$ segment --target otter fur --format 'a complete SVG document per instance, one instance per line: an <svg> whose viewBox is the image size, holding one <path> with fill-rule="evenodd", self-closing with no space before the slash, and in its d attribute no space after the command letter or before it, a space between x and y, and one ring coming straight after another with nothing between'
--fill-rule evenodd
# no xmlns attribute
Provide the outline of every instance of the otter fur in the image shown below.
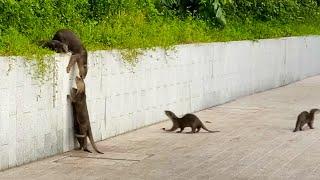
<svg viewBox="0 0 320 180"><path fill-rule="evenodd" d="M165 111L165 113L173 123L173 124L172 128L167 130L168 129L163 128L163 130L168 131L174 131L179 128L180 128L180 131L177 131L177 133L181 133L184 129L186 127L191 127L192 131L189 133L197 133L199 132L201 128L211 133L218 132L220 131L212 131L206 128L199 118L193 114L187 114L185 115L181 118L177 117L173 112L169 111Z"/></svg>
<svg viewBox="0 0 320 180"><path fill-rule="evenodd" d="M43 44L42 43L42 47L46 47L58 53L67 53L68 51L68 46L65 44L59 41L55 40L50 40L52 41L48 41Z"/></svg>
<svg viewBox="0 0 320 180"><path fill-rule="evenodd" d="M89 116L86 102L85 85L83 79L77 76L76 79L76 84L78 89L82 89L80 91L74 88L71 91L71 95L66 96L71 102L73 111L74 119L75 135L80 145L80 149L84 148L82 149L85 151L90 152L87 147L87 137L88 137L91 143L94 150L99 153L103 154L102 152L98 150L96 146L94 141L90 124Z"/></svg>
<svg viewBox="0 0 320 180"><path fill-rule="evenodd" d="M300 131L302 131L303 126L306 124L308 125L310 129L314 129L313 125L314 121L314 117L316 113L320 112L320 110L318 109L311 109L310 112L304 111L299 114L297 118L295 129L294 128L293 132Z"/></svg>
<svg viewBox="0 0 320 180"><path fill-rule="evenodd" d="M88 55L86 49L79 38L72 31L68 29L59 29L55 34L52 40L44 44L44 46L49 48L58 52L60 52L61 46L64 46L63 51L64 53L65 51L65 47L67 47L67 51L70 51L72 54L67 67L67 73L69 73L74 64L77 63L79 70L79 74L82 79L85 79L88 70L87 63L87 59ZM59 51L56 50L58 49Z"/></svg>

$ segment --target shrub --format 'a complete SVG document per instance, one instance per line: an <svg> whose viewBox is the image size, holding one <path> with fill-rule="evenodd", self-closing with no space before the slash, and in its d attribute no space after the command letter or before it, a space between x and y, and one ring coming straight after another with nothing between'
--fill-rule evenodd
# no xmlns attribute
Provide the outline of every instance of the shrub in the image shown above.
<svg viewBox="0 0 320 180"><path fill-rule="evenodd" d="M229 3L232 3L232 0L159 0L157 3L157 7L161 10L172 16L178 15L179 16L185 18L191 15L198 18L202 19L208 22L213 25L224 25L226 24L225 13L223 9L223 6Z"/></svg>
<svg viewBox="0 0 320 180"><path fill-rule="evenodd" d="M319 9L318 8L315 0L234 0L233 4L228 4L226 8L225 8L229 18L238 18L244 20L252 19L255 20L264 21L277 20L285 23L296 20L307 18L317 13Z"/></svg>

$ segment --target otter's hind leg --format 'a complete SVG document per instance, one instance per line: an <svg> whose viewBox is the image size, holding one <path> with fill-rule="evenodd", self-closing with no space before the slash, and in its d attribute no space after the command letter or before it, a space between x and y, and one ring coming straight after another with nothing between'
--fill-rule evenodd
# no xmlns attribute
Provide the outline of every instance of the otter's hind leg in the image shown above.
<svg viewBox="0 0 320 180"><path fill-rule="evenodd" d="M181 127L179 132L178 130L177 133L181 133L184 129L184 127Z"/></svg>
<svg viewBox="0 0 320 180"><path fill-rule="evenodd" d="M302 129L303 127L306 123L304 122L302 123L300 123L300 125L299 130L302 131L304 130Z"/></svg>
<svg viewBox="0 0 320 180"><path fill-rule="evenodd" d="M313 121L309 122L308 121L308 125L310 129L314 129L313 125Z"/></svg>
<svg viewBox="0 0 320 180"><path fill-rule="evenodd" d="M83 138L77 138L78 141L80 145L81 146L77 149L80 150L83 148L84 142Z"/></svg>
<svg viewBox="0 0 320 180"><path fill-rule="evenodd" d="M191 132L189 133L196 133L196 130L197 128L193 126L191 128Z"/></svg>
<svg viewBox="0 0 320 180"><path fill-rule="evenodd" d="M300 122L297 122L295 129L292 131L295 132L297 131L300 130Z"/></svg>
<svg viewBox="0 0 320 180"><path fill-rule="evenodd" d="M88 151L87 142L87 138L84 138L84 141L83 150L87 152L92 153L89 149Z"/></svg>
<svg viewBox="0 0 320 180"><path fill-rule="evenodd" d="M295 132L297 131L300 130L301 123L301 119L300 114L297 119L296 125L294 130L292 131Z"/></svg>

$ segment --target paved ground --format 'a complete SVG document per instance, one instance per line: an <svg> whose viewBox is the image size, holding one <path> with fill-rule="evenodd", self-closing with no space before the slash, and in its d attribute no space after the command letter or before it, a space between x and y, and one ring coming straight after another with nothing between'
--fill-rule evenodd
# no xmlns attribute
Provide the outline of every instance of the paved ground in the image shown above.
<svg viewBox="0 0 320 180"><path fill-rule="evenodd" d="M307 127L304 132L292 133L297 114L304 110L320 106L320 75L288 86L242 98L227 104L202 111L196 114L204 121L213 121L206 124L209 129L222 131L217 133L182 134L161 132L160 128L172 126L169 121L113 138L98 143L98 147L106 153L104 155L90 154L74 151L16 168L0 172L0 179L53 179L57 180L64 179L68 180L77 179L129 179L182 179L291 179L320 179L320 121L315 121L315 129L310 131ZM315 118L320 120L320 115Z"/></svg>

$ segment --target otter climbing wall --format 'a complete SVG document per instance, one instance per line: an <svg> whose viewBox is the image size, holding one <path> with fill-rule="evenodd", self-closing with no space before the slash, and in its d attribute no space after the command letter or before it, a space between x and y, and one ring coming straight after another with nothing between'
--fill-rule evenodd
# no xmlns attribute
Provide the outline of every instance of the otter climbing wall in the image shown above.
<svg viewBox="0 0 320 180"><path fill-rule="evenodd" d="M145 51L142 55L138 57L138 62L134 66L124 63L118 51L103 51L89 52L88 60L89 64L88 74L85 80L86 84L87 101L90 118L95 140L100 140L167 119L162 111L169 109L179 114L196 111L227 102L236 98L288 84L320 73L320 37L316 36L302 37L262 40L257 42L247 41L183 45L177 46L171 50L158 49ZM31 68L20 57L0 57L0 170L73 149L74 143L70 105L66 98L73 84L75 73L66 74L66 68L70 55L56 55L54 65L48 75L49 79L42 84L32 78L29 73Z"/></svg>

